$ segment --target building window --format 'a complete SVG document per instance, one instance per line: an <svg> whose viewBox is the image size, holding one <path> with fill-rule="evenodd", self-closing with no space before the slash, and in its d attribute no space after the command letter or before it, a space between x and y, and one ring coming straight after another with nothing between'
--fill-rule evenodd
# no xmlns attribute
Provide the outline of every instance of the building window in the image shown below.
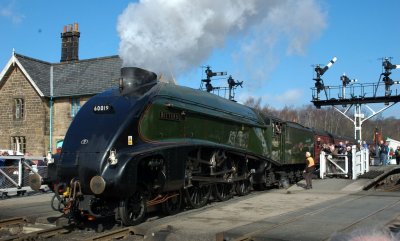
<svg viewBox="0 0 400 241"><path fill-rule="evenodd" d="M11 139L11 149L17 152L26 153L26 140L24 136L12 136Z"/></svg>
<svg viewBox="0 0 400 241"><path fill-rule="evenodd" d="M14 116L15 120L22 120L24 116L24 99L20 98L15 98L14 101Z"/></svg>
<svg viewBox="0 0 400 241"><path fill-rule="evenodd" d="M70 112L71 117L75 117L78 112L79 111L81 106L80 107L80 102L79 98L72 98L71 101L71 114Z"/></svg>

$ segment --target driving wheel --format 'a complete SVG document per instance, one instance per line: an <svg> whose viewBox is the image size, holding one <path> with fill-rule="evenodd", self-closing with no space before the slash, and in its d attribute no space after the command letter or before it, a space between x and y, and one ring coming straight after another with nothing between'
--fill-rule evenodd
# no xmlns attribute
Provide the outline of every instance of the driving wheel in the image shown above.
<svg viewBox="0 0 400 241"><path fill-rule="evenodd" d="M195 185L189 187L185 189L186 202L190 207L194 208L198 208L202 207L206 205L209 199L211 192L211 187L210 185L206 185L194 184Z"/></svg>
<svg viewBox="0 0 400 241"><path fill-rule="evenodd" d="M135 225L140 223L144 220L146 213L146 200L144 196L141 192L136 192L131 196L121 201L120 202L118 209L118 213L120 218L121 218L122 223L126 226L130 226Z"/></svg>

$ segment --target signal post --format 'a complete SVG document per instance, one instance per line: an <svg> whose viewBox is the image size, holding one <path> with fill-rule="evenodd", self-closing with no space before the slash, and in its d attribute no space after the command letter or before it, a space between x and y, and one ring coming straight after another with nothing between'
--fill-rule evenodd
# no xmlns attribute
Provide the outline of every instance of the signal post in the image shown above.
<svg viewBox="0 0 400 241"><path fill-rule="evenodd" d="M369 83L363 84L357 83L356 79L351 80L350 78L345 75L340 76L343 85L335 86L325 86L321 76L336 62L337 58L335 57L326 64L323 68L318 65L315 67L316 77L312 79L315 80L315 87L312 88L312 98L311 102L319 109L323 106L331 106L348 119L354 123L354 138L361 143L362 139L362 123L389 108L400 101L400 91L396 88L392 87L399 85L400 81L395 81L390 78L391 70L400 68L400 65L395 65L391 63L389 58L384 58L382 62L383 71L377 83ZM373 110L368 104L374 104L377 103L383 103L386 105L377 111ZM362 112L362 107L363 105L372 113L366 117ZM354 120L350 115L349 110L354 106ZM345 108L344 110L339 109L338 106ZM324 94L321 95L322 90Z"/></svg>

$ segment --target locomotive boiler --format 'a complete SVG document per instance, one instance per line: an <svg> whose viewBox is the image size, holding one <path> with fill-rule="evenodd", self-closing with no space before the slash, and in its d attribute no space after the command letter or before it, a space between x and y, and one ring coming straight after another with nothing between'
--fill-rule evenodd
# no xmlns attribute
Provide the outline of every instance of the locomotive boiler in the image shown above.
<svg viewBox="0 0 400 241"><path fill-rule="evenodd" d="M118 87L110 89L93 97L81 108L67 131L59 160L49 166L49 172L46 181L58 195L68 196L68 202L64 211L74 216L86 216L97 217L113 215L125 225L134 225L143 221L148 207L157 205L167 214L177 213L183 205L196 208L206 205L211 195L215 200L223 201L230 198L233 194L246 195L253 188L262 188L278 185L284 181L294 182L300 180L304 164L304 151L314 151L314 134L312 130L295 123L285 122L273 117L265 116L248 107L207 92L158 81L156 74L142 69L129 67L121 69L121 79Z"/></svg>

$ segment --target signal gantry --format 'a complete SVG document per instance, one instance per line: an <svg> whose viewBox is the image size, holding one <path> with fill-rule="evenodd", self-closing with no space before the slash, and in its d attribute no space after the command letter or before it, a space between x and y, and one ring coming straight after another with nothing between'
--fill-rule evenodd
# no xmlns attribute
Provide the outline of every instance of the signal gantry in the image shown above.
<svg viewBox="0 0 400 241"><path fill-rule="evenodd" d="M388 58L384 58L382 61L383 70L379 78L378 83L367 83L363 84L357 83L357 79L351 79L344 74L340 78L342 85L336 86L326 86L321 77L336 61L337 57L334 57L326 66L322 68L318 65L315 67L316 77L312 79L315 81L315 85L312 89L312 102L318 109L324 106L331 106L354 123L355 129L354 133L355 139L360 141L362 140L361 131L362 123L385 110L400 101L400 93L396 88L393 92L393 85L400 84L400 81L395 81L390 78L391 72L394 69L399 69L400 65L392 64ZM367 105L371 103L384 103L385 107L377 111L375 111ZM371 111L372 115L365 117L361 110L361 105L366 105L367 109ZM354 105L354 121L347 113ZM321 98L320 93L323 90L325 94L325 98ZM344 112L335 106L341 106L345 108ZM350 95L346 96L346 89L349 94ZM383 89L379 87L384 87L384 91Z"/></svg>

